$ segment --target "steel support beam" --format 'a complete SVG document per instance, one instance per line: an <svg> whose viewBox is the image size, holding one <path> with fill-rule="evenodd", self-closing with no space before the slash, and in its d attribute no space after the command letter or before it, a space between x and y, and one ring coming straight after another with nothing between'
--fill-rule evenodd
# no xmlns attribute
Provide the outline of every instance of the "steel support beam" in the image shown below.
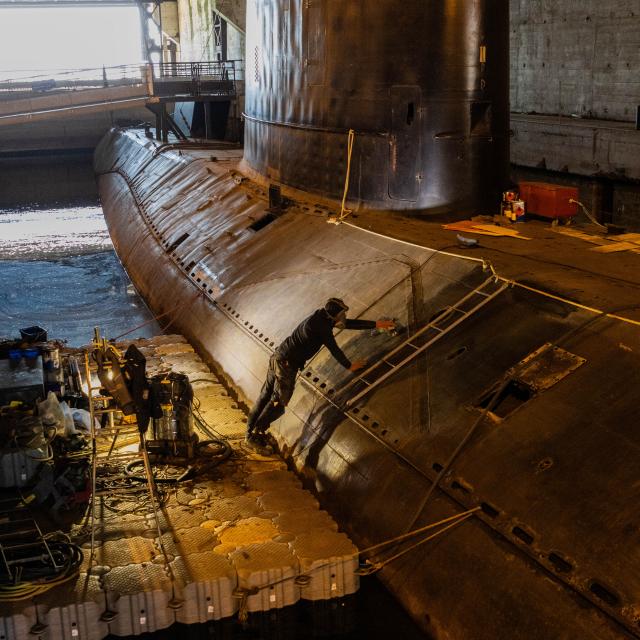
<svg viewBox="0 0 640 640"><path fill-rule="evenodd" d="M5 8L39 8L64 6L87 7L103 7L126 6L135 6L141 3L139 0L0 0L0 9ZM154 0L155 3L160 2L175 2L178 0Z"/></svg>

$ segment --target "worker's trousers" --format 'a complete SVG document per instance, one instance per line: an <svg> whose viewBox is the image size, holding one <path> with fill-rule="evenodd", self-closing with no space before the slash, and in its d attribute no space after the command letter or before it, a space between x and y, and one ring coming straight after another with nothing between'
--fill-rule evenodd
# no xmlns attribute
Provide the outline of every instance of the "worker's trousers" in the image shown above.
<svg viewBox="0 0 640 640"><path fill-rule="evenodd" d="M282 416L294 390L296 379L297 369L290 366L288 362L274 353L270 358L267 376L257 400L248 417L247 432L255 434L266 432L271 423Z"/></svg>

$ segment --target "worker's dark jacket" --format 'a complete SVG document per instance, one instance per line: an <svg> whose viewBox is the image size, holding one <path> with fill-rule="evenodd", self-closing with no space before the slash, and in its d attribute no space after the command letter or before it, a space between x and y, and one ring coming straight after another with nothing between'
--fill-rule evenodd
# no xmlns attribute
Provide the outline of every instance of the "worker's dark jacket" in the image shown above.
<svg viewBox="0 0 640 640"><path fill-rule="evenodd" d="M281 359L286 360L289 366L297 370L303 369L307 360L314 356L323 345L327 347L333 356L346 368L350 368L351 362L337 345L333 333L333 320L325 310L322 308L317 310L297 326L290 336L283 341L276 350L276 355ZM376 328L376 321L346 319L345 328L360 330Z"/></svg>

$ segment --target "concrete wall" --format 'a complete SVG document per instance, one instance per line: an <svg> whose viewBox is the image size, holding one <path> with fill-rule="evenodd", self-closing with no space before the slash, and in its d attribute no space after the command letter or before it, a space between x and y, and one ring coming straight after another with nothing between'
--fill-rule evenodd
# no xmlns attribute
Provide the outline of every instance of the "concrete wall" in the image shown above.
<svg viewBox="0 0 640 640"><path fill-rule="evenodd" d="M143 106L138 108L94 113L83 116L75 115L70 118L35 121L9 126L0 127L0 157L19 153L61 151L79 149L93 149L105 133L113 126L125 126L145 122L155 125L155 116Z"/></svg>
<svg viewBox="0 0 640 640"><path fill-rule="evenodd" d="M560 183L566 182L578 184L585 202L594 210L602 213L602 219L640 229L640 132L635 128L636 112L640 99L640 0L511 0L511 95L512 161L519 169L538 168L537 179ZM610 194L605 200L598 200L603 191Z"/></svg>
<svg viewBox="0 0 640 640"><path fill-rule="evenodd" d="M228 22L228 59L244 59L244 40L246 5L246 0L178 0L178 10L180 30L180 51L182 60L197 61L214 59L213 24L213 12L218 11Z"/></svg>
<svg viewBox="0 0 640 640"><path fill-rule="evenodd" d="M165 36L164 44L165 48L167 44L166 37L167 36L174 39L178 39L180 34L179 16L177 4L172 2L164 2L160 5L162 13L162 23L163 35Z"/></svg>
<svg viewBox="0 0 640 640"><path fill-rule="evenodd" d="M92 149L78 152L56 152L0 157L0 208L9 208L25 206L54 206L60 203L70 203L88 205L98 204L98 193L92 166Z"/></svg>
<svg viewBox="0 0 640 640"><path fill-rule="evenodd" d="M511 32L512 40L511 63L511 106L513 111L527 113L531 112L623 121L635 121L636 107L640 102L640 2L635 0L511 0Z"/></svg>

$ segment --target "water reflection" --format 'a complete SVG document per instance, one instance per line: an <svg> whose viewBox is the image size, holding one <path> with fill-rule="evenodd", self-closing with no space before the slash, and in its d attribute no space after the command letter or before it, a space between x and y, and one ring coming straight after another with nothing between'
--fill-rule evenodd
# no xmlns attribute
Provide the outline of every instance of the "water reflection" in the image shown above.
<svg viewBox="0 0 640 640"><path fill-rule="evenodd" d="M75 206L46 209L29 208L17 209L0 209L0 259L24 259L28 260L51 259L60 257L108 251L113 249L105 223L102 211L99 206Z"/></svg>
<svg viewBox="0 0 640 640"><path fill-rule="evenodd" d="M152 316L137 294L114 252L100 206L61 206L51 209L26 208L0 210L0 313L0 337L18 337L20 328L36 324L47 329L50 337L68 340L70 345L79 346L90 341L94 326L100 326L104 335L114 337L151 320ZM132 337L147 337L161 333L159 326L153 321L131 333Z"/></svg>

